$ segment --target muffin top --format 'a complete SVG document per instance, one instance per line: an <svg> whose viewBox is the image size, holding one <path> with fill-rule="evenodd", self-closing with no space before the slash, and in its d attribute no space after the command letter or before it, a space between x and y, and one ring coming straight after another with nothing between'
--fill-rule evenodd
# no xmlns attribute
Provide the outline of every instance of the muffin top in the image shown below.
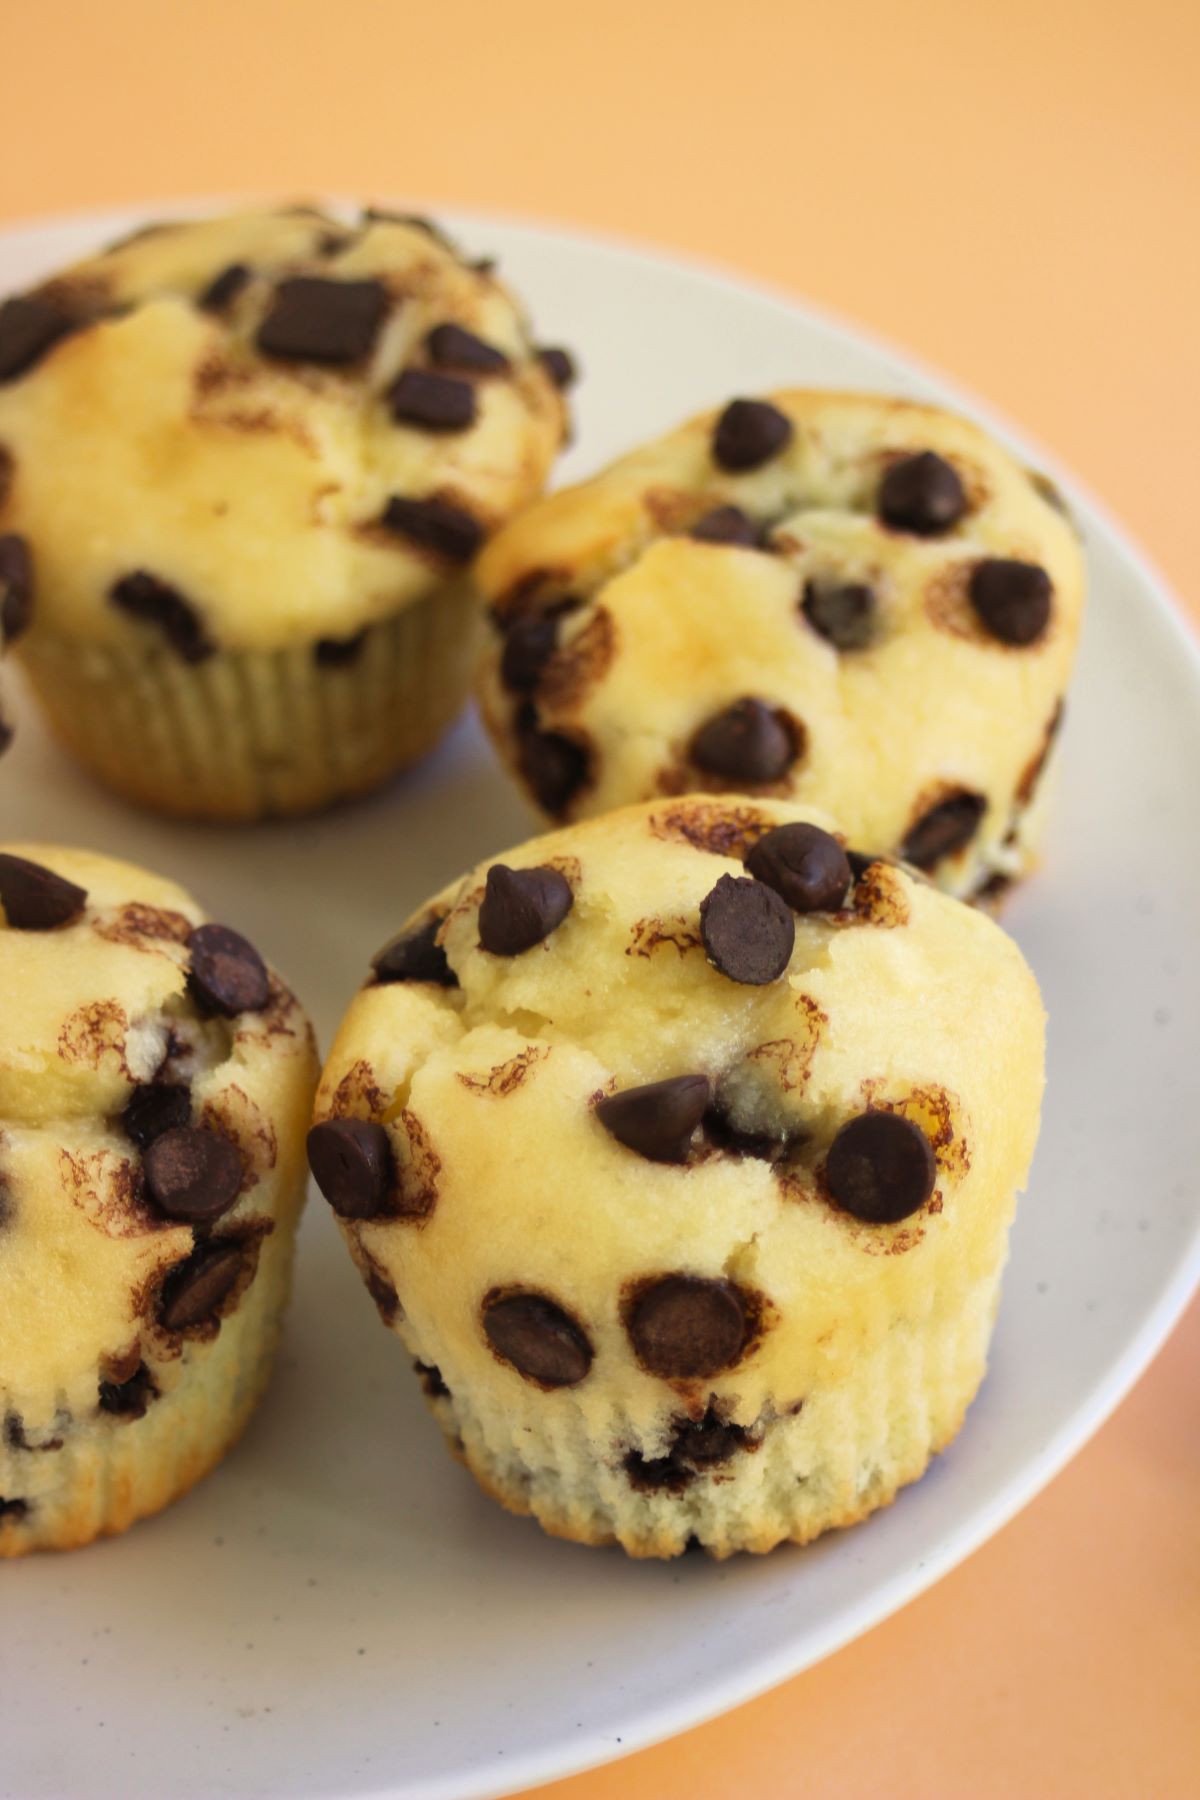
<svg viewBox="0 0 1200 1800"><path fill-rule="evenodd" d="M793 391L707 413L583 483L535 504L493 541L476 570L496 626L480 692L492 732L539 804L554 816L582 816L657 794L738 789L827 807L865 849L900 853L960 893L1012 867L1014 841L1057 724L1078 634L1084 592L1081 549L1049 483L1029 473L975 424L933 407L874 396Z"/></svg>
<svg viewBox="0 0 1200 1800"><path fill-rule="evenodd" d="M130 865L82 851L21 844L0 847L0 1409L10 1441L34 1447L60 1435L70 1419L135 1412L174 1378L185 1342L212 1337L252 1279L261 1239L295 1213L297 1152L316 1074L312 1033L296 999L239 934L210 923L182 889Z"/></svg>
<svg viewBox="0 0 1200 1800"><path fill-rule="evenodd" d="M37 568L39 625L56 634L116 646L133 633L158 633L188 662L222 648L278 648L323 638L339 641L420 598L471 560L488 534L539 491L565 430L560 358L534 349L520 305L485 264L468 264L429 222L368 213L353 227L308 206L152 226L0 306L0 531L20 539Z"/></svg>
<svg viewBox="0 0 1200 1800"><path fill-rule="evenodd" d="M479 1404L584 1407L598 1427L614 1408L651 1436L677 1402L697 1418L711 1405L744 1427L802 1401L810 1382L833 1383L900 1318L920 1319L936 1302L940 1275L967 1259L991 1269L1036 1137L1042 1084L1044 1019L1035 982L1015 945L989 920L900 866L850 855L825 816L778 801L729 796L643 803L533 841L475 871L431 902L381 955L341 1027L320 1085L309 1159L380 1307L455 1392L466 1381Z"/></svg>

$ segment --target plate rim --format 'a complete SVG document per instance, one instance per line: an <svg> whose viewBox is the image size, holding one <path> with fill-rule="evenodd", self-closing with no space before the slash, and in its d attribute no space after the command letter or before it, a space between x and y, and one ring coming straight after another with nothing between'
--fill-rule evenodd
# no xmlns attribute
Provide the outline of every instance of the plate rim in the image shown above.
<svg viewBox="0 0 1200 1800"><path fill-rule="evenodd" d="M926 1557L878 1585L843 1617L818 1651L765 1651L722 1679L636 1717L618 1745L593 1729L552 1749L527 1751L497 1782L494 1769L357 1790L356 1800L499 1800L624 1759L732 1711L817 1665L885 1620L951 1572L1023 1510L1085 1446L1122 1403L1171 1335L1200 1283L1200 1208L1189 1241L1164 1288L1107 1372L1046 1443ZM497 230L524 237L533 249L543 243L614 256L703 282L735 301L749 297L820 331L837 335L886 359L946 403L978 421L1019 454L1060 481L1088 531L1107 541L1137 579L1140 601L1157 613L1200 691L1200 640L1177 593L1154 559L1093 488L997 406L923 357L842 312L715 258L629 235L505 209L475 208L450 201L399 199L383 194L380 203L434 212L467 232ZM0 220L0 259L13 239L36 239L61 231L114 232L158 212L180 217L278 199L278 191L250 188L230 193L129 201ZM359 202L317 194L318 203L353 209Z"/></svg>

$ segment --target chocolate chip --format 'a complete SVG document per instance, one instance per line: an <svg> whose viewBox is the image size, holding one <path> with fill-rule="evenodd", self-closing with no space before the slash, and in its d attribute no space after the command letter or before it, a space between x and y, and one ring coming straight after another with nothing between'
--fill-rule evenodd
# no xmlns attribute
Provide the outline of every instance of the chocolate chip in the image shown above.
<svg viewBox="0 0 1200 1800"><path fill-rule="evenodd" d="M102 1380L99 1385L99 1407L101 1411L132 1422L143 1417L152 1401L158 1397L158 1389L149 1370L144 1363L140 1363L134 1374L128 1379L120 1383Z"/></svg>
<svg viewBox="0 0 1200 1800"><path fill-rule="evenodd" d="M216 1241L202 1245L169 1272L161 1291L158 1316L164 1328L175 1333L210 1320L237 1283L247 1265L247 1254L241 1243Z"/></svg>
<svg viewBox="0 0 1200 1800"><path fill-rule="evenodd" d="M573 356L565 348L554 346L545 346L537 348L536 355L555 386L562 391L568 388L578 379L578 370Z"/></svg>
<svg viewBox="0 0 1200 1800"><path fill-rule="evenodd" d="M767 402L739 398L730 402L721 413L714 429L712 449L714 460L724 469L735 472L749 471L760 467L781 452L793 438L793 424L787 415Z"/></svg>
<svg viewBox="0 0 1200 1800"><path fill-rule="evenodd" d="M19 295L6 300L0 307L0 384L8 382L24 374L38 363L52 347L75 328L75 321L59 307L36 295Z"/></svg>
<svg viewBox="0 0 1200 1800"><path fill-rule="evenodd" d="M558 630L558 618L552 614L532 613L515 620L506 634L500 665L501 681L511 692L528 693L536 687L543 668L555 650Z"/></svg>
<svg viewBox="0 0 1200 1800"><path fill-rule="evenodd" d="M110 589L109 598L114 605L136 619L159 628L184 661L191 664L199 663L213 654L215 647L208 637L201 618L191 604L178 590L147 571L139 570L119 579Z"/></svg>
<svg viewBox="0 0 1200 1800"><path fill-rule="evenodd" d="M263 353L280 359L339 364L355 363L369 355L389 305L388 289L378 280L338 280L321 277L297 276L280 282L273 303L258 332L257 345Z"/></svg>
<svg viewBox="0 0 1200 1800"><path fill-rule="evenodd" d="M360 1119L336 1118L313 1125L307 1136L308 1163L322 1195L342 1218L369 1219L378 1215L386 1206L394 1181L394 1159L388 1134L381 1124Z"/></svg>
<svg viewBox="0 0 1200 1800"><path fill-rule="evenodd" d="M249 266L243 263L233 263L218 273L198 297L196 304L202 310L220 314L226 310L252 279L252 272Z"/></svg>
<svg viewBox="0 0 1200 1800"><path fill-rule="evenodd" d="M437 367L483 374L504 374L511 368L510 360L504 352L459 325L448 322L434 327L425 338L426 349L432 363Z"/></svg>
<svg viewBox="0 0 1200 1800"><path fill-rule="evenodd" d="M604 1097L596 1105L596 1115L603 1127L620 1143L646 1159L668 1163L686 1162L694 1131L700 1123L710 1102L710 1082L704 1074L689 1074L637 1086Z"/></svg>
<svg viewBox="0 0 1200 1800"><path fill-rule="evenodd" d="M35 862L6 853L0 853L0 904L4 909L8 926L16 930L48 930L72 922L84 908L87 900L87 891Z"/></svg>
<svg viewBox="0 0 1200 1800"><path fill-rule="evenodd" d="M748 1434L745 1428L722 1420L711 1404L702 1419L681 1421L676 1430L671 1453L673 1457L694 1467L705 1468L724 1464L748 1443Z"/></svg>
<svg viewBox="0 0 1200 1800"><path fill-rule="evenodd" d="M206 1008L227 1017L264 1010L270 1000L270 982L266 967L253 945L239 933L220 924L210 923L192 929L188 941L190 956L190 989Z"/></svg>
<svg viewBox="0 0 1200 1800"><path fill-rule="evenodd" d="M692 762L706 772L734 782L756 784L778 781L794 764L800 753L795 727L785 714L759 699L746 696L707 721L693 736L689 752Z"/></svg>
<svg viewBox="0 0 1200 1800"><path fill-rule="evenodd" d="M893 528L924 536L938 535L955 525L967 509L967 495L959 475L951 464L934 452L924 452L895 461L884 475L879 492L879 513L885 524Z"/></svg>
<svg viewBox="0 0 1200 1800"><path fill-rule="evenodd" d="M31 621L34 597L34 574L32 557L28 541L17 533L0 534L0 635L9 644L14 643L24 632Z"/></svg>
<svg viewBox="0 0 1200 1800"><path fill-rule="evenodd" d="M696 1472L670 1454L657 1458L646 1458L638 1451L629 1451L623 1459L622 1466L632 1486L640 1492L679 1494L694 1481Z"/></svg>
<svg viewBox="0 0 1200 1800"><path fill-rule="evenodd" d="M846 854L853 878L857 883L875 863L888 860L876 854L864 853L849 849Z"/></svg>
<svg viewBox="0 0 1200 1800"><path fill-rule="evenodd" d="M560 816L589 777L588 755L577 743L561 734L540 729L531 708L519 714L516 724L518 768L540 805L551 815Z"/></svg>
<svg viewBox="0 0 1200 1800"><path fill-rule="evenodd" d="M413 425L432 432L458 432L475 424L477 413L476 393L470 383L436 371L414 368L403 371L387 392L392 417L399 423Z"/></svg>
<svg viewBox="0 0 1200 1800"><path fill-rule="evenodd" d="M766 832L753 846L744 863L749 874L775 891L794 912L833 911L842 905L852 878L851 866L842 847L831 834L809 823L791 822Z"/></svg>
<svg viewBox="0 0 1200 1800"><path fill-rule="evenodd" d="M1049 576L1041 566L1015 559L989 558L976 565L969 581L969 597L976 613L987 630L1000 642L1023 648L1035 642L1044 634L1050 618L1052 586Z"/></svg>
<svg viewBox="0 0 1200 1800"><path fill-rule="evenodd" d="M544 867L515 870L501 863L488 869L485 892L478 914L479 938L482 948L495 955L516 956L544 941L570 912L574 898L570 885L559 871Z"/></svg>
<svg viewBox="0 0 1200 1800"><path fill-rule="evenodd" d="M191 1117L191 1094L188 1085L155 1082L136 1086L121 1116L122 1127L127 1137L143 1151L166 1132L189 1125Z"/></svg>
<svg viewBox="0 0 1200 1800"><path fill-rule="evenodd" d="M917 1211L931 1195L936 1177L936 1165L929 1139L917 1125L896 1112L867 1111L842 1126L832 1142L825 1167L825 1180L830 1196L838 1206L862 1220L873 1223L896 1223Z"/></svg>
<svg viewBox="0 0 1200 1800"><path fill-rule="evenodd" d="M315 646L314 657L318 666L336 668L350 666L360 658L365 645L368 633L365 627L357 633L347 638L319 638Z"/></svg>
<svg viewBox="0 0 1200 1800"><path fill-rule="evenodd" d="M436 1365L424 1363L418 1359L414 1361L414 1369L420 1380L423 1391L429 1399L451 1398L450 1390L445 1382L440 1370Z"/></svg>
<svg viewBox="0 0 1200 1800"><path fill-rule="evenodd" d="M243 1176L242 1156L228 1139L208 1130L185 1126L172 1127L154 1138L143 1154L143 1166L148 1192L155 1206L169 1218L195 1224L210 1224L228 1212L238 1198Z"/></svg>
<svg viewBox="0 0 1200 1800"><path fill-rule="evenodd" d="M379 984L407 981L428 981L447 988L458 987L458 981L437 938L443 920L442 916L434 915L421 924L410 928L393 939L376 955L371 965Z"/></svg>
<svg viewBox="0 0 1200 1800"><path fill-rule="evenodd" d="M494 1293L484 1300L482 1318L484 1332L495 1354L530 1382L547 1389L576 1385L588 1375L593 1356L592 1346L581 1326L562 1308L542 1294L527 1292L514 1294Z"/></svg>
<svg viewBox="0 0 1200 1800"><path fill-rule="evenodd" d="M693 540L705 543L753 548L759 547L761 540L760 528L739 508L729 505L716 507L705 514L692 525L687 535Z"/></svg>
<svg viewBox="0 0 1200 1800"><path fill-rule="evenodd" d="M29 1509L28 1503L24 1499L0 1497L0 1522L7 1517L16 1523L24 1519Z"/></svg>
<svg viewBox="0 0 1200 1800"><path fill-rule="evenodd" d="M940 860L962 849L974 836L987 808L986 797L978 793L962 790L939 802L922 815L908 831L899 852L902 858L922 870L929 870Z"/></svg>
<svg viewBox="0 0 1200 1800"><path fill-rule="evenodd" d="M873 637L876 607L875 596L871 587L863 583L829 583L809 581L805 586L802 604L803 613L814 630L840 651L850 651L865 648Z"/></svg>
<svg viewBox="0 0 1200 1800"><path fill-rule="evenodd" d="M381 519L384 527L419 547L452 563L467 564L476 554L484 541L484 527L471 513L453 503L435 498L417 500L394 495L388 502Z"/></svg>
<svg viewBox="0 0 1200 1800"><path fill-rule="evenodd" d="M750 985L763 985L780 977L787 968L794 944L795 928L792 911L774 889L757 880L723 875L700 905L700 930L705 949L711 963L731 980Z"/></svg>
<svg viewBox="0 0 1200 1800"><path fill-rule="evenodd" d="M640 1364L651 1373L669 1379L685 1380L710 1376L734 1365L740 1359L750 1335L748 1308L740 1290L730 1281L675 1273L638 1286L624 1311L625 1326Z"/></svg>
<svg viewBox="0 0 1200 1800"><path fill-rule="evenodd" d="M786 1160L794 1145L804 1142L803 1132L782 1127L777 1133L766 1129L747 1129L736 1123L724 1094L719 1091L704 1119L705 1137L714 1149L724 1153L753 1158L776 1164Z"/></svg>

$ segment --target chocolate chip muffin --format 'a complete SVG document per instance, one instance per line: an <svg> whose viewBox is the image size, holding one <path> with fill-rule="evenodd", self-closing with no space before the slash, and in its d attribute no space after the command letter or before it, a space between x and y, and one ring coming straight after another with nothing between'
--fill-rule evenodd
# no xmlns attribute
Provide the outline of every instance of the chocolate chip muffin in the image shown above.
<svg viewBox="0 0 1200 1800"><path fill-rule="evenodd" d="M300 812L369 788L427 751L463 704L476 652L476 606L465 572L488 534L539 491L564 432L563 367L534 348L518 303L486 266L465 262L428 221L370 213L351 228L311 207L154 226L0 307L0 567L39 580L38 612L22 651L56 732L103 780L138 803L181 816L236 820Z"/></svg>
<svg viewBox="0 0 1200 1800"><path fill-rule="evenodd" d="M379 954L341 1028L319 1087L309 1161L384 1320L404 1341L445 1435L489 1493L559 1536L670 1558L695 1541L717 1556L809 1539L883 1506L953 1438L983 1375L1012 1210L1036 1141L1043 1076L1043 1014L1036 985L1018 950L991 920L894 862L859 855L825 817L774 799L688 797L637 805L527 843L431 900Z"/></svg>
<svg viewBox="0 0 1200 1800"><path fill-rule="evenodd" d="M129 865L80 851L14 844L0 850L0 1289L0 1557L80 1545L164 1507L217 1463L243 1427L267 1380L288 1288L295 1227L304 1192L303 1137L317 1071L312 1032L295 998L238 932L209 921L180 888Z"/></svg>
<svg viewBox="0 0 1200 1800"><path fill-rule="evenodd" d="M534 505L495 540L477 569L493 625L479 690L485 717L502 755L546 814L575 819L653 795L740 790L827 807L864 849L902 856L959 896L990 895L1029 868L1040 835L1045 766L1060 722L1083 606L1082 550L1054 492L972 423L932 407L862 395L785 391L766 400L738 399L622 459L593 479Z"/></svg>

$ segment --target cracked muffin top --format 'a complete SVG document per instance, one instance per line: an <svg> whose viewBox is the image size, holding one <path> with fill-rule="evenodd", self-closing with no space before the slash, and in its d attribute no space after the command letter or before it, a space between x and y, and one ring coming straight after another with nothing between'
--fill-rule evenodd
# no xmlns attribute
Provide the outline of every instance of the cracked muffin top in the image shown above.
<svg viewBox="0 0 1200 1800"><path fill-rule="evenodd" d="M858 855L825 816L778 801L733 796L644 803L543 837L481 867L429 903L382 953L342 1024L320 1086L309 1160L377 1302L420 1360L479 1405L555 1407L563 1396L598 1418L615 1405L644 1432L678 1401L746 1427L848 1369L901 1317L923 1317L945 1271L993 1259L1036 1141L1042 1082L1042 1011L1036 985L1016 946L989 920L895 863Z"/></svg>
<svg viewBox="0 0 1200 1800"><path fill-rule="evenodd" d="M174 884L107 857L37 844L0 848L0 1409L11 1441L36 1445L100 1410L130 1413L172 1381L185 1341L211 1338L252 1280L263 1236L292 1222L302 1189L296 1178L300 1144L316 1071L312 1032L296 999L240 934L206 919L191 898Z"/></svg>
<svg viewBox="0 0 1200 1800"><path fill-rule="evenodd" d="M563 356L536 350L519 303L485 264L468 263L428 221L368 213L353 227L308 206L152 226L0 305L0 531L19 540L38 571L38 629L111 645L131 631L158 631L189 661L215 648L277 648L318 636L343 638L415 601L471 560L489 533L539 491L564 434Z"/></svg>
<svg viewBox="0 0 1200 1800"><path fill-rule="evenodd" d="M1029 861L1026 822L1059 718L1077 641L1084 590L1082 552L1054 490L972 423L934 407L867 395L788 391L763 400L737 400L624 457L595 477L532 505L490 544L476 571L495 626L479 689L486 719L500 749L544 812L571 819L659 794L744 790L828 809L866 850L900 854L961 895L1022 872Z"/></svg>

